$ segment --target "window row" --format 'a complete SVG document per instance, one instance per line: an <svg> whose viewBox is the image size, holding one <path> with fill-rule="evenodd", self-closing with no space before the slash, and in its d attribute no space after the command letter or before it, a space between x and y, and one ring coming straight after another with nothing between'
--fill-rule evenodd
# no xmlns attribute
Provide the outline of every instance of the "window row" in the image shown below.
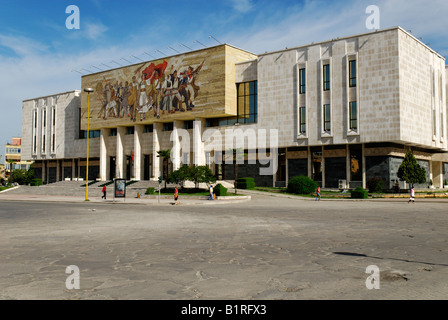
<svg viewBox="0 0 448 320"><path fill-rule="evenodd" d="M329 62L322 65L322 85L323 91L329 91L331 88L331 71ZM357 60L349 60L348 63L349 75L348 77L349 87L357 87ZM306 86L307 82L306 75L306 68L299 68L299 94L306 94Z"/></svg>
<svg viewBox="0 0 448 320"><path fill-rule="evenodd" d="M331 132L332 119L331 104L324 104L322 108L322 124L323 132ZM349 129L355 132L358 128L358 107L356 101L349 102ZM306 134L307 128L307 119L306 110L307 110L305 106L299 108L299 134Z"/></svg>

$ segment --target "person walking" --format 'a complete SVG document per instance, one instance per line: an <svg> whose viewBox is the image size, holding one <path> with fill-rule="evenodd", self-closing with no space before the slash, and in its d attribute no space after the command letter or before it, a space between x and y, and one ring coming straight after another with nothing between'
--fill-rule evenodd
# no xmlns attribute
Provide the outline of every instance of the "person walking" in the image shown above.
<svg viewBox="0 0 448 320"><path fill-rule="evenodd" d="M174 201L177 202L178 200L178 189L179 188L175 187L174 194Z"/></svg>
<svg viewBox="0 0 448 320"><path fill-rule="evenodd" d="M415 191L413 185L412 188L410 190L410 198L408 202L408 203L413 202L411 203L415 203Z"/></svg>
<svg viewBox="0 0 448 320"><path fill-rule="evenodd" d="M106 199L106 185L104 185L102 189L103 194L102 199Z"/></svg>
<svg viewBox="0 0 448 320"><path fill-rule="evenodd" d="M320 202L321 198L320 191L320 187L318 186L316 190L316 197L315 201L319 200Z"/></svg>
<svg viewBox="0 0 448 320"><path fill-rule="evenodd" d="M213 185L210 185L209 189L210 195L208 199L209 200L213 200Z"/></svg>

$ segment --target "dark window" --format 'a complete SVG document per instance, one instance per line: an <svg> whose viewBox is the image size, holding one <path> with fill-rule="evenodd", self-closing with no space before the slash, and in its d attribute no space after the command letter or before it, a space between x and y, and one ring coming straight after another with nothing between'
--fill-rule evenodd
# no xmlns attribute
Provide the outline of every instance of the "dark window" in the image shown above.
<svg viewBox="0 0 448 320"><path fill-rule="evenodd" d="M356 87L357 85L357 73L356 60L350 60L349 63L349 86L352 87Z"/></svg>
<svg viewBox="0 0 448 320"><path fill-rule="evenodd" d="M112 128L111 127L109 136L117 136L117 128Z"/></svg>
<svg viewBox="0 0 448 320"><path fill-rule="evenodd" d="M329 104L325 104L323 108L324 124L324 131L326 132L330 132L331 130L331 107Z"/></svg>
<svg viewBox="0 0 448 320"><path fill-rule="evenodd" d="M153 125L145 125L144 128L144 133L149 133L153 132Z"/></svg>
<svg viewBox="0 0 448 320"><path fill-rule="evenodd" d="M330 66L329 64L325 64L324 66L323 64L323 90L326 91L330 90Z"/></svg>
<svg viewBox="0 0 448 320"><path fill-rule="evenodd" d="M299 90L300 94L302 94L306 93L306 69L304 68L300 69L299 70Z"/></svg>
<svg viewBox="0 0 448 320"><path fill-rule="evenodd" d="M184 129L188 130L189 129L193 129L194 125L194 121L192 120L190 121L184 121Z"/></svg>
<svg viewBox="0 0 448 320"><path fill-rule="evenodd" d="M134 126L129 126L131 127L126 127L126 135L132 135L134 134L134 130L135 130Z"/></svg>
<svg viewBox="0 0 448 320"><path fill-rule="evenodd" d="M300 107L299 113L300 115L300 133L306 133L306 107Z"/></svg>
<svg viewBox="0 0 448 320"><path fill-rule="evenodd" d="M173 129L173 123L171 122L169 123L164 123L163 126L163 131L172 131Z"/></svg>
<svg viewBox="0 0 448 320"><path fill-rule="evenodd" d="M357 102L355 101L349 103L350 125L350 129L355 130L357 129L358 111L357 108Z"/></svg>

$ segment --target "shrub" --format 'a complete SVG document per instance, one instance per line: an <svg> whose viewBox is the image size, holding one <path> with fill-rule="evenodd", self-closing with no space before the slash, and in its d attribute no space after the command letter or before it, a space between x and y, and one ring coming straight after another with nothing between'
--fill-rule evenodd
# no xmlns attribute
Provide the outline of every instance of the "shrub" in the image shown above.
<svg viewBox="0 0 448 320"><path fill-rule="evenodd" d="M310 178L306 176L297 176L295 177L294 177L288 181L288 186L287 190L289 193L300 194L309 194L315 192L318 186L318 184Z"/></svg>
<svg viewBox="0 0 448 320"><path fill-rule="evenodd" d="M31 187L32 186L39 186L43 185L42 179L36 179L38 178L34 179L30 182Z"/></svg>
<svg viewBox="0 0 448 320"><path fill-rule="evenodd" d="M358 199L367 199L368 197L368 191L360 187L355 188L357 189L351 190L351 198Z"/></svg>
<svg viewBox="0 0 448 320"><path fill-rule="evenodd" d="M226 196L227 194L227 188L226 188L220 184L219 184L213 188L213 190L216 196Z"/></svg>
<svg viewBox="0 0 448 320"><path fill-rule="evenodd" d="M155 192L155 188L151 187L149 187L146 189L146 193L144 194L153 195Z"/></svg>
<svg viewBox="0 0 448 320"><path fill-rule="evenodd" d="M251 178L247 177L248 178L239 178L237 181L237 188L240 189L254 189L256 185L254 179L255 178Z"/></svg>
<svg viewBox="0 0 448 320"><path fill-rule="evenodd" d="M382 179L376 177L372 177L374 178L370 178L367 182L367 185L369 192L382 192L383 190L384 184Z"/></svg>

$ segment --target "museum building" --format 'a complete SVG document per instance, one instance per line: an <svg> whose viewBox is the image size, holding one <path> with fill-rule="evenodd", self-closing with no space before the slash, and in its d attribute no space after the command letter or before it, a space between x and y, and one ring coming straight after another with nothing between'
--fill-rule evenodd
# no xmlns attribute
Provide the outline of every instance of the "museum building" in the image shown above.
<svg viewBox="0 0 448 320"><path fill-rule="evenodd" d="M370 178L377 177L383 180L386 187L393 187L398 180L396 171L409 147L435 187L442 187L448 175L446 76L445 58L400 27L396 27L257 55L225 44L82 76L81 87L94 89L91 93L77 90L23 101L22 128L22 159L34 161L35 173L48 183L65 179L86 178L87 139L89 143L89 180L123 178L130 180L157 180L163 167L156 151L171 150L173 155L169 170L175 170L183 164L210 166L219 180L232 180L234 167L226 157L226 151L235 148L234 140L244 141L246 161L238 166L238 177L253 177L259 186L284 186L291 177L306 174L325 188L349 188L364 186ZM271 175L260 174L261 170L275 162ZM234 136L232 141L223 141L230 131ZM253 154L257 161L248 161Z"/></svg>

